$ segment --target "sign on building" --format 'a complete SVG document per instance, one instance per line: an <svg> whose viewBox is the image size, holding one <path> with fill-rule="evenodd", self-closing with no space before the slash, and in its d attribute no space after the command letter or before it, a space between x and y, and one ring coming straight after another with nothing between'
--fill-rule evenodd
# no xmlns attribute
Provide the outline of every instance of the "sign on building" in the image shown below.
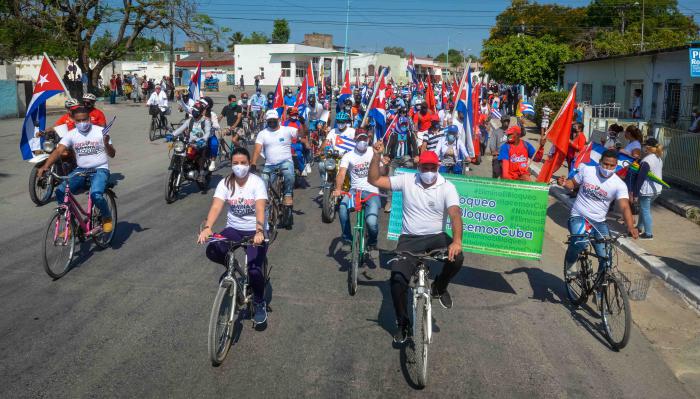
<svg viewBox="0 0 700 399"><path fill-rule="evenodd" d="M700 48L689 48L689 59L690 73L691 77L700 77Z"/></svg>

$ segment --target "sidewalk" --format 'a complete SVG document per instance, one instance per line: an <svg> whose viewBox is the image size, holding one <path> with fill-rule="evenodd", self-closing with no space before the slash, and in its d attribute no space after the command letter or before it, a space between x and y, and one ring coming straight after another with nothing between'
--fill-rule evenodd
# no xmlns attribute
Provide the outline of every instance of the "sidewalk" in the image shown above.
<svg viewBox="0 0 700 399"><path fill-rule="evenodd" d="M652 272L681 292L694 302L700 305L700 248L697 243L697 237L700 237L700 226L692 221L666 208L657 200L652 208L652 212L654 227L654 240L644 240L622 239L621 243L622 249ZM566 190L555 185L550 188L550 193L570 208L573 204L573 199L569 197ZM539 138L539 134L528 132L525 138L537 148ZM614 230L624 231L624 226L614 218L609 218L608 222ZM542 164L531 163L531 170L535 176L539 174ZM668 200L673 201L679 195L667 195ZM665 190L673 193L681 190ZM678 205L680 200L675 200Z"/></svg>

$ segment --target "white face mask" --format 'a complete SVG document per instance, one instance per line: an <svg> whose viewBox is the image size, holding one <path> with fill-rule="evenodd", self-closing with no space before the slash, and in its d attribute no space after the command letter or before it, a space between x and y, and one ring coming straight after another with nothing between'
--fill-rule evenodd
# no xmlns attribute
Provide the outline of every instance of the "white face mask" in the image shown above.
<svg viewBox="0 0 700 399"><path fill-rule="evenodd" d="M87 133L90 131L91 127L91 123L89 121L86 121L82 122L77 122L76 124L76 128L82 133Z"/></svg>
<svg viewBox="0 0 700 399"><path fill-rule="evenodd" d="M436 180L438 175L437 172L427 171L429 172L420 172L419 174L421 181L425 184L433 184Z"/></svg>
<svg viewBox="0 0 700 399"><path fill-rule="evenodd" d="M601 165L598 165L597 168L599 173L602 177L607 178L611 177L615 172L615 170L611 170L603 168Z"/></svg>
<svg viewBox="0 0 700 399"><path fill-rule="evenodd" d="M249 171L249 165L236 164L238 165L232 165L232 170L234 174L237 178L243 178L247 176Z"/></svg>
<svg viewBox="0 0 700 399"><path fill-rule="evenodd" d="M347 124L345 123L338 123L338 127L340 130L344 130L347 126Z"/></svg>
<svg viewBox="0 0 700 399"><path fill-rule="evenodd" d="M356 146L355 149L360 153L365 153L368 147L368 142L363 140L356 142Z"/></svg>

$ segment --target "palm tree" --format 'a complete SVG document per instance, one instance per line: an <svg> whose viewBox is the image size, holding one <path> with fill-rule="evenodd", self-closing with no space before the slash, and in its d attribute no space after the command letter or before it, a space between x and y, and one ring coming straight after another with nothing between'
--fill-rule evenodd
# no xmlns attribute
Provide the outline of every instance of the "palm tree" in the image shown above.
<svg viewBox="0 0 700 399"><path fill-rule="evenodd" d="M235 50L235 46L236 44L240 44L244 39L244 35L242 32L238 31L239 32L234 32L228 39L228 46L229 51L233 52Z"/></svg>

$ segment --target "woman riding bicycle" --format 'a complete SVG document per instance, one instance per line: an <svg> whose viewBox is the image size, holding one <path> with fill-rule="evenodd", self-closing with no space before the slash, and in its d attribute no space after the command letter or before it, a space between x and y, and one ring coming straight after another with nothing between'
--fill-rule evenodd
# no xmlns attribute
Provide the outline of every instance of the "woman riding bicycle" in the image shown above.
<svg viewBox="0 0 700 399"><path fill-rule="evenodd" d="M264 242L265 218L265 209L267 201L267 192L265 184L261 178L249 172L250 168L250 155L247 149L238 147L233 150L231 161L232 167L232 173L218 184L214 196L205 224L198 238L198 243L204 243L213 234L212 227L218 218L225 204L228 204L226 228L220 232L220 235L231 241L241 241L252 237L254 245L250 245L246 248L248 273L253 294L255 313L252 318L256 324L266 323L267 313L264 295L265 282L263 267L266 258L267 246ZM226 242L215 241L208 244L206 251L206 255L211 261L225 265L229 246Z"/></svg>
<svg viewBox="0 0 700 399"><path fill-rule="evenodd" d="M440 160L440 173L462 174L463 170L463 162L469 160L468 153L464 143L458 138L459 128L455 125L450 125L446 130L445 137L441 138L436 147L436 152Z"/></svg>

